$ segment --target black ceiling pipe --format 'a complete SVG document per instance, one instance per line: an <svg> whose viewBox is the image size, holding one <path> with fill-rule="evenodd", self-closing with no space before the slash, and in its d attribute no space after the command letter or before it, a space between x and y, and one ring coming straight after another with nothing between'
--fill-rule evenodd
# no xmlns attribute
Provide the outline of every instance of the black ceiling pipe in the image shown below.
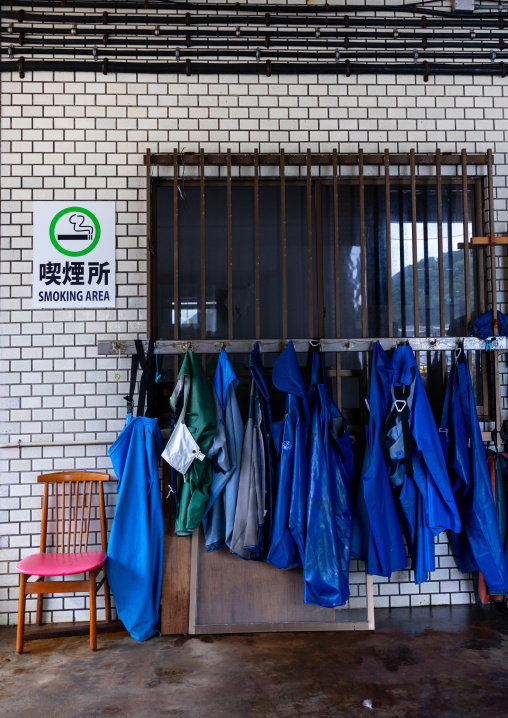
<svg viewBox="0 0 508 718"><path fill-rule="evenodd" d="M428 15L451 15L450 11L425 6L417 2L412 3L387 5L329 5L325 4L311 5L304 4L298 5L271 5L268 9L267 5L250 3L236 5L233 10L238 13L255 12L264 13L269 9L271 14L284 14L293 15L343 13L388 12L413 13L424 13ZM184 2L176 0L151 0L152 8L159 10L179 10L187 12L201 12L205 8L212 12L232 12L232 3L206 3L206 7L201 3ZM79 9L112 8L111 0L67 0L66 8ZM61 3L57 0L50 2L33 2L29 0L15 0L9 4L13 8L31 8L41 6L48 6L52 9L61 9ZM116 1L113 6L118 9L145 9L145 0ZM474 16L497 16L502 14L503 5L499 5L491 12L475 12ZM453 11L453 16L471 16L470 12Z"/></svg>
<svg viewBox="0 0 508 718"><path fill-rule="evenodd" d="M506 63L436 64L427 63L411 64L393 63L395 64L355 63L345 61L338 63L271 63L271 75L303 75L307 74L322 75L340 75L349 73L353 75L374 74L412 75L423 76L429 72L433 75L473 75L506 76ZM188 70L186 62L177 63L151 62L117 62L109 61L107 71L112 73L151 74L167 74L186 75ZM27 60L22 57L25 72L49 71L60 72L102 72L102 63L93 61L73 60ZM205 63L193 62L191 75L215 74L232 75L248 74L253 75L266 75L266 64L253 62L223 63ZM17 72L19 61L8 60L2 63L1 68L2 72Z"/></svg>
<svg viewBox="0 0 508 718"><path fill-rule="evenodd" d="M391 33L388 38L370 34L360 38L353 34L347 38L349 48L369 46L373 50L388 47L392 49L420 46L425 42L427 48L443 48L442 35L420 38L410 36L394 39ZM180 47L184 44L188 45L185 32L171 37L148 39L144 37L133 38L129 37L119 37L116 32L108 33L107 46L150 48L162 50L172 47ZM56 37L49 35L37 37L31 32L24 32L25 42L31 45L72 48L88 47L94 44L103 43L103 33L90 34L82 32L83 37L77 36ZM269 47L336 48L343 49L346 38L345 34L338 37L335 33L334 37L327 36L316 39L314 35L308 38L295 39L291 38L281 38L275 35L270 36ZM192 34L189 39L193 46L235 48L241 48L259 45L259 38L244 36L239 39ZM457 48L468 52L470 48L479 48L497 49L500 42L504 42L502 37L482 37L474 40L454 34L454 39L446 42L446 49ZM0 36L0 42L7 44L15 44L15 36L5 34Z"/></svg>
<svg viewBox="0 0 508 718"><path fill-rule="evenodd" d="M274 59L282 61L292 59L296 61L305 59L319 63L333 60L335 56L335 47L318 52L310 50L279 50L271 48L259 50L261 59ZM414 49L405 50L385 48L379 48L374 51L366 49L354 49L342 50L344 62L347 55L351 61L355 57L381 64L389 58L410 60L414 55ZM157 51L138 49L134 51L127 49L97 47L98 58L124 58L135 61L141 58L156 61L160 58L175 58L175 50L162 49ZM90 56L94 48L57 48L19 47L14 46L12 52L16 57L29 55L74 56ZM216 56L227 58L254 57L254 49L228 49L190 48L185 50L184 56L194 58L207 58ZM457 58L457 52L435 52L428 49L422 53L421 60L439 62ZM464 51L463 55L472 60L485 60L488 53L484 52L478 53ZM508 50L501 52L496 52L496 59L508 61ZM216 59L220 63L220 57Z"/></svg>
<svg viewBox="0 0 508 718"><path fill-rule="evenodd" d="M148 25L164 24L193 26L198 25L233 25L238 26L265 25L266 21L263 15L244 16L234 15L206 15L198 13L194 14L148 15L127 15L113 14L108 17L108 25L123 24ZM273 18L273 26L286 25L301 26L306 24L310 26L329 27L374 27L421 28L421 19L417 17L411 18L382 17L318 16L305 17L297 15L295 16L278 16ZM499 28L500 22L507 16L505 12L497 19L489 14L487 18L481 18L480 22L470 15L466 17L456 17L454 13L446 13L452 17L441 17L428 20L427 28L449 28L472 27L476 29L489 28ZM80 15L27 12L24 17L24 23L38 23L85 24L100 25L104 24L103 14ZM3 11L4 20L19 21L19 13L14 11Z"/></svg>
<svg viewBox="0 0 508 718"><path fill-rule="evenodd" d="M75 27L75 34L71 35L69 27L56 27L48 25L41 27L16 27L15 23L11 34L17 34L22 28L27 36L40 37L62 37L71 39L81 36L92 39L95 35L99 41L103 33L102 29ZM282 28L269 29L255 28L249 28L239 35L244 38L269 36L271 42L275 39L312 39L316 37L316 31L312 29L289 30ZM459 28L452 32L427 32L409 31L405 32L397 29L398 39L411 41L436 38L441 41L454 39L471 43L471 31L466 29L461 32ZM320 39L340 40L345 38L354 39L393 39L395 33L391 30L383 32L383 30L367 31L358 30L341 32L338 38L336 29L320 28ZM126 37L126 41L135 41L139 38L145 38L149 39L155 37L155 24L151 27L131 29L117 28L110 30L110 36L119 37ZM234 27L225 30L218 28L194 27L192 31L192 37L217 38L221 37L234 39L236 35ZM497 32L490 29L482 31L475 31L476 38L480 43L484 41L506 39L506 32ZM187 29L177 27L170 29L157 26L159 34L159 41L164 38L182 37L188 33Z"/></svg>

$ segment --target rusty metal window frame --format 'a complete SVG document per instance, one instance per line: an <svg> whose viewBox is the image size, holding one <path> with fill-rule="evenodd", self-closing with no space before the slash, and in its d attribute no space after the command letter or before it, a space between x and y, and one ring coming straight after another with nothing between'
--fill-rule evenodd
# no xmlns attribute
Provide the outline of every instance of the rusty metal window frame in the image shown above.
<svg viewBox="0 0 508 718"><path fill-rule="evenodd" d="M362 338L367 338L367 279L365 225L365 187L372 184L385 186L387 250L391 243L390 190L394 185L408 185L411 189L412 256L417 258L416 185L434 185L437 189L439 280L441 337L444 333L444 283L441 191L444 184L462 185L463 211L463 246L465 256L469 256L470 240L468 229L468 190L474 186L476 234L483 232L483 210L492 172L488 154L467 155L465 150L458 154L416 154L414 150L404 154L381 153L366 156L361 149L358 154L340 155L336 152L287 154L282 149L280 154L259 154L257 150L250 154L216 153L179 153L175 148L171 154L146 154L148 220L147 229L150 250L148 260L148 298L149 336L157 336L156 266L157 258L154 223L157 214L155 186L165 185L173 187L174 257L175 316L179 316L178 257L178 183L184 181L187 186L199 186L201 197L201 316L205 316L205 264L203 260L206 243L205 230L205 187L211 184L227 186L228 295L231 296L233 286L232 205L232 187L240 184L254 187L255 311L255 339L262 339L260 330L259 201L259 187L269 183L281 187L282 341L288 339L287 318L287 280L286 187L294 184L307 186L308 287L308 337L323 336L323 311L322 244L320 196L323 185L333 185L335 266L338 267L339 232L337 195L340 185L349 184L359 186ZM472 280L475 291L475 306L484 311L486 300L485 264L483 252L476 250L474 265L477 277L470 277L469 262L464 262L466 317L468 324L471 316L469 287ZM390 249L387 253L388 338L393 337L393 308ZM414 337L419 338L418 259L413 265ZM488 416L489 407L488 400L487 371L481 371L483 404L477 407L481 417ZM336 272L335 300L336 338L340 337L339 272ZM341 371L341 352L336 352L336 368L328 375L351 376L351 370ZM486 166L489 173L485 176L468 176L468 167ZM233 340L233 315L229 304L227 340ZM157 169L157 176L152 176L152 167L172 168L172 176L166 176ZM263 174L262 167L275 168L279 171L270 176ZM179 341L179 324L174 322L173 341ZM379 168L377 176L365 173L366 166ZM443 174L443 167L455 167L455 175ZM443 380L446 375L446 356L442 352ZM337 380L337 401L341 399L341 382ZM423 167L432 171L422 176L417 170ZM242 167L251 167L248 177L242 174ZM201 339L205 341L206 328L202 322ZM362 371L360 379L366 387L366 371ZM216 168L217 176L207 174L208 168ZM396 175L389 172L395 165L400 169ZM314 319L314 305L317 304L317 327ZM409 168L409 173L401 173L400 167ZM349 176L342 175L342 168L347 168ZM312 208L313 191L317 207ZM238 174L233 175L233 167L239 167ZM327 175L320 174L323 167L328 170ZM356 168L356 174L351 174L351 168Z"/></svg>

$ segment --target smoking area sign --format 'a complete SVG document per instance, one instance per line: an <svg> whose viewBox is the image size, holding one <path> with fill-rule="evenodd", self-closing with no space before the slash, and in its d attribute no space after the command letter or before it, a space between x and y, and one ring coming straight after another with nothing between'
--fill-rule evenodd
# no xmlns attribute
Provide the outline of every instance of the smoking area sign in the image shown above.
<svg viewBox="0 0 508 718"><path fill-rule="evenodd" d="M77 202L70 203L47 201L34 202L33 259L33 307L69 308L115 307L115 250L116 246L115 225L115 202Z"/></svg>

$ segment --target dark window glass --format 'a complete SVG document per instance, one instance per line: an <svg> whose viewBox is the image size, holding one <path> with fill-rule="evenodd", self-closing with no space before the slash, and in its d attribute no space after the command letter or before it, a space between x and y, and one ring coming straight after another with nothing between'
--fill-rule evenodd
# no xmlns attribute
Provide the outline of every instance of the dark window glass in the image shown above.
<svg viewBox="0 0 508 718"><path fill-rule="evenodd" d="M388 250L391 261L393 336L415 336L413 276L414 261L417 269L420 336L439 336L440 330L437 194L433 184L416 184L416 258L413 254L413 222L410 185L391 179L390 244L387 248L385 193L384 183L365 182L366 297L362 297L361 273L359 184L340 182L338 192L338 248L335 244L333 186L329 180L312 181L312 263L313 303L309 309L309 271L306 182L286 182L287 317L289 338L309 337L309 310L314 314L314 336L336 337L338 310L341 337L362 337L362 303L366 302L367 337L388 336ZM232 183L232 297L228 297L228 242L227 191L224 181L208 181L205 190L205 278L206 318L201 317L201 197L198 183L186 182L178 197L179 338L190 341L201 337L203 323L205 338L221 340L228 338L228 311L232 308L234 338L254 338L256 325L254 187L250 181ZM260 336L264 338L282 338L281 188L277 182L259 182L259 280ZM467 333L465 308L463 201L461 185L442 183L442 236L444 301L443 314L445 335L460 336ZM162 182L156 184L157 284L157 336L162 339L174 338L174 284L173 186ZM341 354L340 390L342 408L356 423L360 418L368 358L354 352ZM420 352L421 373L433 406L442 406L443 363L438 352ZM325 358L331 389L337 392L336 357L328 353ZM473 377L480 404L482 392L480 356L473 358ZM474 225L474 190L468 189L468 234L472 237ZM471 312L475 312L475 272L472 249L469 254L471 297ZM248 357L236 356L238 370L248 376ZM172 381L173 361L162 359L166 378ZM215 357L206 357L206 367L213 372ZM265 355L267 368L274 363ZM444 359L444 371L450 360Z"/></svg>

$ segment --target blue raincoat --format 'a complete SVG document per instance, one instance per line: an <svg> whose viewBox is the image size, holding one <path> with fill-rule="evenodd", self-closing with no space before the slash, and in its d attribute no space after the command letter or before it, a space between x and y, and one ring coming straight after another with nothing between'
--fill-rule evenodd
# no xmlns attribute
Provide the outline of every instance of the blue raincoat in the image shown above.
<svg viewBox="0 0 508 718"><path fill-rule="evenodd" d="M272 425L274 440L279 459L277 478L277 492L267 561L279 568L288 569L302 564L305 559L306 513L307 503L307 459L306 448L310 417L306 388L292 341L274 364L272 375L272 380L277 389L286 393L285 417L283 421Z"/></svg>
<svg viewBox="0 0 508 718"><path fill-rule="evenodd" d="M370 395L366 398L369 409L369 423L366 433L366 445L354 517L352 548L352 555L364 561L369 574L390 577L392 572L403 570L408 566L394 495L382 446L379 439L385 419L389 401L393 370L392 364L380 344L376 341L373 350L370 386Z"/></svg>
<svg viewBox="0 0 508 718"><path fill-rule="evenodd" d="M475 320L469 329L469 335L477 338L486 340L494 334L493 321L493 314L492 309L490 309ZM508 316L502 313L498 310L497 315L498 321L499 335L504 336L508 336Z"/></svg>
<svg viewBox="0 0 508 718"><path fill-rule="evenodd" d="M272 522L274 499L274 464L272 454L272 443L271 430L272 420L269 396L257 341L249 357L249 366L252 378L249 412L249 416L245 429L242 451L240 474L232 537L230 549L235 554L245 559L263 560L266 556L268 548L268 539Z"/></svg>
<svg viewBox="0 0 508 718"><path fill-rule="evenodd" d="M213 465L214 470L210 492L210 497L203 518L203 526L207 551L218 549L231 545L240 473L241 455L244 433L244 429L236 395L236 391L239 381L235 374L226 351L222 349L213 381L215 396L221 415L218 420L218 425L222 430L217 443L208 453L214 455Z"/></svg>
<svg viewBox="0 0 508 718"><path fill-rule="evenodd" d="M395 349L391 362L380 345L376 343L372 376L383 383L383 391L376 397L370 392L371 412L375 410L377 418L384 408L374 406L374 399L386 399L386 415L384 423L372 438L381 444L398 513L407 542L417 585L424 582L435 568L434 537L445 530L460 531L460 520L449 480L437 430L412 349L408 343ZM365 535L355 542L355 555L360 558L371 558L379 544L372 546L372 529L378 536L384 529L386 536L381 545L384 562L382 575L389 576L401 559L400 544L389 503L384 503L389 512L384 516L377 501L377 494L386 501L385 474L378 448L369 446L370 456L366 458L367 474L372 486L368 489L363 472L360 490L365 500L363 512L360 504L359 524L370 529L367 542ZM376 491L376 468L379 468L379 492ZM377 565L375 559L367 568L372 573ZM370 522L365 522L366 513Z"/></svg>
<svg viewBox="0 0 508 718"><path fill-rule="evenodd" d="M450 372L440 430L440 435L444 452L448 462L448 471L462 523L462 531L453 533L453 541L458 564L462 573L478 570L482 572L491 594L508 591L508 576L499 527L498 519L476 408L472 383L465 354L461 351Z"/></svg>
<svg viewBox="0 0 508 718"><path fill-rule="evenodd" d="M304 602L325 607L333 607L345 604L350 595L348 582L352 525L352 508L351 485L354 472L354 455L345 420L329 396L324 376L323 358L320 352L315 352L312 359L311 385L309 390L310 428L308 458L307 532L305 544L304 579Z"/></svg>
<svg viewBox="0 0 508 718"><path fill-rule="evenodd" d="M109 453L118 482L118 497L115 514L108 545L107 574L119 617L134 640L143 641L153 635L159 622L159 608L161 593L164 539L158 461L164 446L157 419L141 416L135 417L129 412L124 428L110 449Z"/></svg>

